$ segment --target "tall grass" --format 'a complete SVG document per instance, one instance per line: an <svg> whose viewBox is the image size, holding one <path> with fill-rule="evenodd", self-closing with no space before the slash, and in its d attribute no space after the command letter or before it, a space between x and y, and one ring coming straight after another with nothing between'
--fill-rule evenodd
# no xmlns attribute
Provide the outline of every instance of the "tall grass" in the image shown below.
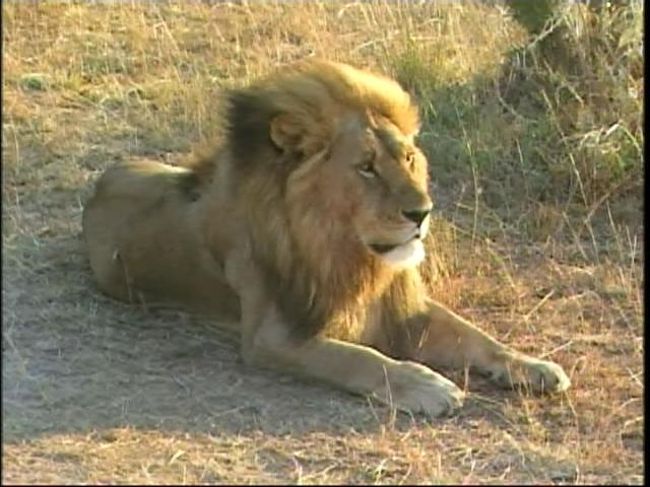
<svg viewBox="0 0 650 487"><path fill-rule="evenodd" d="M460 180L476 182L470 189L485 205L539 236L562 229L565 214L589 218L604 208L604 203L624 206L640 203L643 177L643 50L642 29L643 7L640 1L632 1L616 8L589 9L583 5L568 5L555 16L538 35L531 38L511 37L501 63L495 62L498 43L486 41L486 53L471 52L467 58L469 64L490 59L489 65L475 71L446 54L439 38L431 42L406 42L401 49L389 53L388 63L398 78L419 95L426 119L422 141L429 154L433 175L445 184ZM561 35L555 50L541 49L547 36L556 30ZM511 12L502 6L504 15L510 16ZM533 218L518 218L524 213Z"/></svg>

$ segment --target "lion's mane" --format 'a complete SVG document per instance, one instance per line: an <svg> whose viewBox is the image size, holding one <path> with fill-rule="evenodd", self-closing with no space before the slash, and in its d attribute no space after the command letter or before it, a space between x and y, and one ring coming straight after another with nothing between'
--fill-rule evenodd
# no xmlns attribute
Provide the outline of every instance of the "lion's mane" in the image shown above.
<svg viewBox="0 0 650 487"><path fill-rule="evenodd" d="M197 174L207 174L206 166L214 166L224 160L232 166L228 171L237 201L248 224L254 259L262 271L267 288L272 292L287 322L297 337L308 337L322 331L327 324L330 334L344 339L349 327L392 282L402 282L393 272L350 244L350 235L342 233L340 226L324 211L320 200L327 197L327 187L320 187L318 192L301 191L300 185L310 182L309 160L326 149L340 128L341 116L346 113L371 111L388 119L404 134L415 134L419 125L418 111L410 97L395 81L341 64L323 61L309 61L292 66L271 78L245 88L233 90L226 94L225 145L219 154L195 160L193 168ZM287 117L286 131L289 135L290 146L282 151L270 138L270 121L279 116ZM300 177L291 177L300 171Z"/></svg>

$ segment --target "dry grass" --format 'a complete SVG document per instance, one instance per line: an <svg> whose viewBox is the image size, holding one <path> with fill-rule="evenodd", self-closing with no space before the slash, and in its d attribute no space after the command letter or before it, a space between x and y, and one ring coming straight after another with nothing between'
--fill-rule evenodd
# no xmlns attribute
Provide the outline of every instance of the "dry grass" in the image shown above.
<svg viewBox="0 0 650 487"><path fill-rule="evenodd" d="M619 125L606 135L610 121L589 109L603 102L595 96L613 90L614 74L594 69L587 77L561 78L576 93L571 114L552 99L535 112L519 94L498 98L486 86L501 86L511 51L525 44L525 33L500 8L459 3L305 2L212 2L91 4L3 2L3 420L3 483L600 483L641 483L643 471L643 230L638 185L630 191L628 167L643 167L642 156L625 139L641 145L642 75L626 78L633 86L609 96L611 113L619 113ZM243 83L286 62L313 54L375 67L394 74L420 94L427 118L422 144L430 156L435 196L442 208L436 227L437 279L431 286L438 297L500 338L524 351L553 358L570 373L574 386L565 396L542 398L495 390L472 376L467 406L454 418L430 422L402 415L315 384L247 368L238 361L236 342L204 321L178 312L152 312L110 301L95 290L80 242L81 207L99 173L111 163L138 155L172 161L218 131L218 88ZM518 180L508 170L555 157L564 164L548 178L538 165L526 166ZM621 162L622 171L588 175L588 160ZM567 179L567 197L541 198L558 177ZM506 86L532 86L516 72ZM540 100L553 86L541 83ZM531 68L548 82L551 73ZM461 384L462 373L451 376Z"/></svg>

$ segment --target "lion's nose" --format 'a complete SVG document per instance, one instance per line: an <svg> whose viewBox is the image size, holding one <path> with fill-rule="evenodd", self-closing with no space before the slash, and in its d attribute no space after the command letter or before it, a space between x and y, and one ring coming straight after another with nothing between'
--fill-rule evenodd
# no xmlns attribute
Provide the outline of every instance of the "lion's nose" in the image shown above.
<svg viewBox="0 0 650 487"><path fill-rule="evenodd" d="M403 216L414 223L419 226L423 221L430 213L433 207L424 208L414 209L406 211L402 211Z"/></svg>

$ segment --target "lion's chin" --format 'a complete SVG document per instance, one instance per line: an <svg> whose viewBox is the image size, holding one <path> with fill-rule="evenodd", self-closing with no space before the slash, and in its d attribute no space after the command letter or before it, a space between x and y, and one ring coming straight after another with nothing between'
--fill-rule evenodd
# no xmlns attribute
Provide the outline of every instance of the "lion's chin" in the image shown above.
<svg viewBox="0 0 650 487"><path fill-rule="evenodd" d="M406 268L416 266L424 259L425 255L424 246L422 242L418 237L406 243L394 247L387 251L378 252L375 250L376 255L386 264L392 267L399 268Z"/></svg>

